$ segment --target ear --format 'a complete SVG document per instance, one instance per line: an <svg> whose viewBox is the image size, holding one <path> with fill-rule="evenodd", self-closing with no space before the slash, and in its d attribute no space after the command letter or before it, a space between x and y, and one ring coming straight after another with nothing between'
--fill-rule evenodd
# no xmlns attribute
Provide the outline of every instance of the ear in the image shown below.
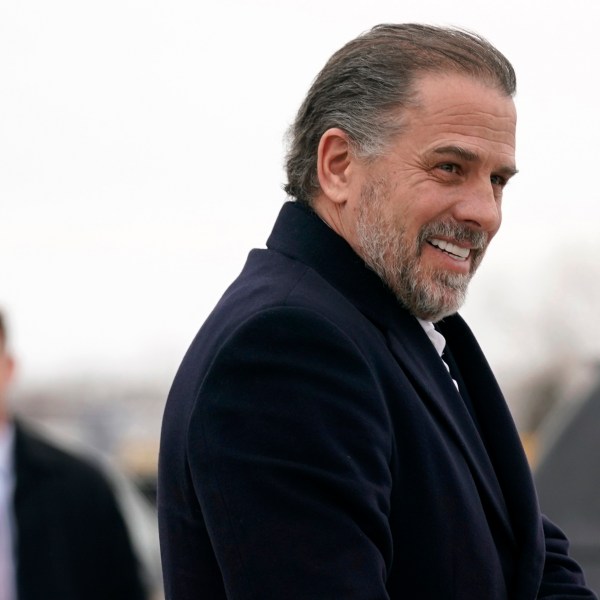
<svg viewBox="0 0 600 600"><path fill-rule="evenodd" d="M318 180L323 194L336 203L344 203L347 198L350 169L352 162L352 157L349 138L345 132L338 128L330 128L321 137L318 148L317 165Z"/></svg>

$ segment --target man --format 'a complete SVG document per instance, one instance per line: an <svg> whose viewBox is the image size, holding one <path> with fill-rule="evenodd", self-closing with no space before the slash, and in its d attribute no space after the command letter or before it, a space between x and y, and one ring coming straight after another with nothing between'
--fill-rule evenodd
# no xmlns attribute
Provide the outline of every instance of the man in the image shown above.
<svg viewBox="0 0 600 600"><path fill-rule="evenodd" d="M126 528L112 489L103 475L92 465L56 447L11 418L7 408L7 394L13 376L14 362L8 351L5 325L0 313L0 600L141 600L147 597L142 584L138 566Z"/></svg>
<svg viewBox="0 0 600 600"><path fill-rule="evenodd" d="M470 330L457 314L469 281L500 224L503 189L515 171L515 76L509 61L486 41L465 31L417 25L383 25L351 41L331 58L312 86L292 128L286 191L297 201L285 204L264 250L253 250L240 276L227 291L191 345L173 385L164 415L159 472L159 520L166 592L168 599L383 599L532 600L536 598L593 598L578 567L567 555L567 542L559 529L540 515L527 463L504 399Z"/></svg>

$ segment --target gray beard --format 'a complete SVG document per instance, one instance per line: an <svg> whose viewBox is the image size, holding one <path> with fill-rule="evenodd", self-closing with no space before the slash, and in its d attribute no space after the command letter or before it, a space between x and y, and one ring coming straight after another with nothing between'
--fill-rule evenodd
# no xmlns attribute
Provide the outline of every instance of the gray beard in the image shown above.
<svg viewBox="0 0 600 600"><path fill-rule="evenodd" d="M401 225L387 221L379 207L387 201L387 185L382 182L375 183L371 182L362 190L357 222L357 236L359 253L369 268L375 272L391 290L399 301L416 317L435 322L455 313L465 301L469 282L482 259L487 242L487 235L454 222L442 221L429 223L422 228L416 240L410 240ZM471 269L468 275L424 268L420 259L426 240L437 236L446 236L461 241L468 241L478 249L471 250Z"/></svg>

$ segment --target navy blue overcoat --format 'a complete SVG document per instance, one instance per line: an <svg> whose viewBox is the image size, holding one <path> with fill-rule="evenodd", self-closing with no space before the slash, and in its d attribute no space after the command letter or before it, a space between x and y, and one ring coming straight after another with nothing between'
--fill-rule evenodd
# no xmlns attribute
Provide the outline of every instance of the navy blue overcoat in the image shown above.
<svg viewBox="0 0 600 600"><path fill-rule="evenodd" d="M506 404L480 348L463 320L457 314L440 323L462 393L458 391L423 329L347 244L308 209L290 202L284 206L265 250L252 250L241 274L226 292L188 350L170 392L163 421L158 493L161 546L167 599L298 600L442 600L533 600L537 598L592 598L577 566L567 555L567 543L561 531L540 515L528 465Z"/></svg>

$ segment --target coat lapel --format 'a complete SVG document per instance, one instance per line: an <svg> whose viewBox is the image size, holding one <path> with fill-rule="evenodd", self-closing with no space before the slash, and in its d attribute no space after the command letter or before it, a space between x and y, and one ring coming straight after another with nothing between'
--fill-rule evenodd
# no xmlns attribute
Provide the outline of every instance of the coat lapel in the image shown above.
<svg viewBox="0 0 600 600"><path fill-rule="evenodd" d="M482 498L482 503L494 511L495 516L502 525L511 542L515 543L511 524L497 477L476 424L463 399L458 392L450 376L437 353L416 319L403 311L397 318L403 322L388 330L388 344L403 370L430 411L443 425L463 454Z"/></svg>
<svg viewBox="0 0 600 600"><path fill-rule="evenodd" d="M459 315L455 315L440 323L440 328L450 346L466 385L472 396L478 399L477 410L478 420L482 434L508 509L519 550L515 594L516 599L532 597L537 591L543 568L544 539L537 497L528 465L515 425L496 381L478 344L469 328Z"/></svg>

